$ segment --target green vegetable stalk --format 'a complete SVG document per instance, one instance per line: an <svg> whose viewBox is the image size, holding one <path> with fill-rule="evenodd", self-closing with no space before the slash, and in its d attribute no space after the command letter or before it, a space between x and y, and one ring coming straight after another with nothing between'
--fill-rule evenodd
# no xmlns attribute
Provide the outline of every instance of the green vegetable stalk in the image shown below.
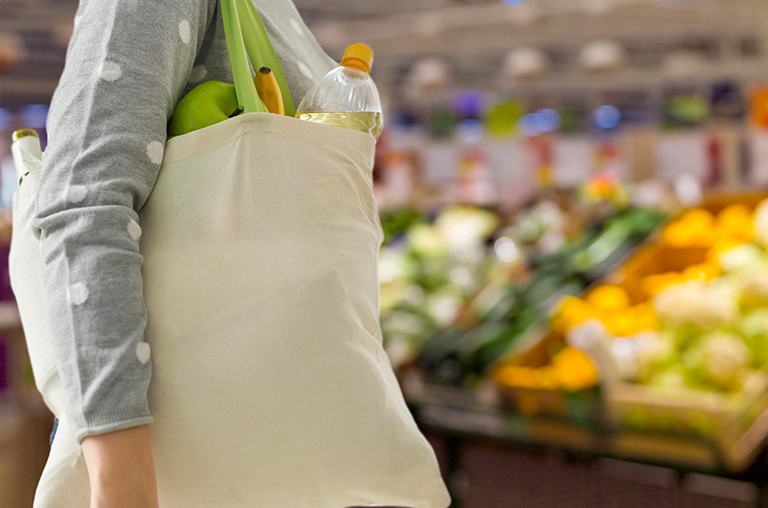
<svg viewBox="0 0 768 508"><path fill-rule="evenodd" d="M235 0L221 0L224 27L227 35L226 40L232 68L233 77L239 105L245 113L260 112L268 112L266 107L257 95L252 76L248 67L242 31L240 26L238 9Z"/></svg>
<svg viewBox="0 0 768 508"><path fill-rule="evenodd" d="M279 61L256 9L251 0L235 0L240 21L242 25L252 27L252 30L244 30L243 35L244 42L253 68L267 67L271 69L274 74L281 92L286 116L295 117L295 109L287 83Z"/></svg>

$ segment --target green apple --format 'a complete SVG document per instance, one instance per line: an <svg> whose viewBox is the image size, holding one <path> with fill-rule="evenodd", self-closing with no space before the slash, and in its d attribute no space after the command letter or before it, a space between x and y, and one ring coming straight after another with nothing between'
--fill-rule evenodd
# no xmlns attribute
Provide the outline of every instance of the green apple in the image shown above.
<svg viewBox="0 0 768 508"><path fill-rule="evenodd" d="M236 115L240 112L234 85L219 81L207 81L195 87L179 102L168 125L168 137L179 136L218 123Z"/></svg>

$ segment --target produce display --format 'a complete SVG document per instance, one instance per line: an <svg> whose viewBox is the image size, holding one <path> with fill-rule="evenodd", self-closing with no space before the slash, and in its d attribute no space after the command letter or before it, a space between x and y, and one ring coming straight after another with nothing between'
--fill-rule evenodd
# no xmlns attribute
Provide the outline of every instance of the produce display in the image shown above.
<svg viewBox="0 0 768 508"><path fill-rule="evenodd" d="M381 221L385 236L384 245L381 250L379 267L381 322L386 349L394 366L412 361L426 338L458 321L466 304L494 272L500 276L504 265L487 245L488 240L499 225L499 220L494 213L485 210L469 208L454 208L445 210L432 220L419 212L403 211L382 214ZM514 270L514 263L509 267Z"/></svg>
<svg viewBox="0 0 768 508"><path fill-rule="evenodd" d="M628 293L622 287L602 285L596 288L589 293L585 299L574 297L565 299L559 303L551 319L551 323L554 330L564 335L574 327L594 319L600 321L612 335L619 337L633 336L642 332L658 330L658 320L653 306L648 301L632 305Z"/></svg>
<svg viewBox="0 0 768 508"><path fill-rule="evenodd" d="M699 247L701 260L679 270L651 273L635 279L634 303L625 287L604 285L594 289L583 299L575 297L562 300L552 314L552 329L564 336L585 323L599 322L610 337L615 337L611 348L625 380L665 388L686 388L714 392L738 393L763 371L768 361L768 257L764 217L768 212L768 200L753 211L741 204L729 205L716 215L704 209L690 210L662 230L660 251L670 257L676 257L675 248ZM681 240L677 232L688 236Z"/></svg>
<svg viewBox="0 0 768 508"><path fill-rule="evenodd" d="M733 204L722 210L716 215L706 209L695 209L687 212L679 219L672 222L663 229L662 238L664 244L673 247L710 247L714 245L723 245L745 243L754 240L754 232L752 210L744 204Z"/></svg>
<svg viewBox="0 0 768 508"><path fill-rule="evenodd" d="M575 391L594 387L598 382L598 372L592 360L584 352L572 347L564 347L552 356L552 360L550 364L540 367L530 367L511 364L500 367L495 374L498 381L504 386L520 388ZM520 407L524 412L528 412L526 407Z"/></svg>
<svg viewBox="0 0 768 508"><path fill-rule="evenodd" d="M380 262L381 316L384 344L414 403L423 400L467 413L467 426L477 410L514 438L542 442L582 443L603 452L740 471L753 462L768 432L768 256L768 194L709 196L698 209L682 210L665 195L663 202L643 199L601 176L570 195L549 192L511 216L485 208L455 207L431 213L404 210L381 214L385 240ZM666 455L674 447L675 459Z"/></svg>
<svg viewBox="0 0 768 508"><path fill-rule="evenodd" d="M395 366L415 363L429 381L441 384L471 387L487 375L489 368L515 348L521 338L547 326L550 309L565 295L576 295L619 262L637 245L661 224L665 214L653 209L629 207L617 210L577 229L568 224L568 217L554 202L545 201L522 212L512 224L505 226L495 213L487 210L463 207L445 209L431 221L416 212L398 212L394 217L382 214L382 225L387 238L380 257L381 319L387 350ZM585 384L584 379L594 377L594 368L581 369L583 356L579 351L565 351L558 361L558 369L541 376L543 385L560 379L569 387ZM407 229L398 235L395 231L398 224Z"/></svg>
<svg viewBox="0 0 768 508"><path fill-rule="evenodd" d="M417 369L423 382L472 390L492 381L502 407L538 421L554 418L588 430L637 431L683 436L713 445L720 462L733 471L748 464L768 428L758 417L768 408L768 200L756 196L720 198L697 209L681 212L668 222L661 210L632 206L609 181L597 181L575 193L573 202L600 201L589 212L549 197L519 211L511 222L487 209L463 207L446 209L433 216L405 210L381 216L386 239L381 255L381 308L385 345L396 367Z"/></svg>

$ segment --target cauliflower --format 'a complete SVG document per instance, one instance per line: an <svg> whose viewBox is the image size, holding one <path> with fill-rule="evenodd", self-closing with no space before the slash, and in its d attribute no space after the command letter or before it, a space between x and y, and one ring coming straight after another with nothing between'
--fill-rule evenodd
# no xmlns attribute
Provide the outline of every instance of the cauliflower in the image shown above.
<svg viewBox="0 0 768 508"><path fill-rule="evenodd" d="M717 257L718 262L725 272L744 271L760 266L765 267L765 257L763 251L757 246L753 244L744 244L729 249L719 253Z"/></svg>
<svg viewBox="0 0 768 508"><path fill-rule="evenodd" d="M446 288L440 292L430 295L427 301L428 314L437 322L439 326L448 326L452 324L458 316L462 305L462 299L460 294L450 288Z"/></svg>
<svg viewBox="0 0 768 508"><path fill-rule="evenodd" d="M768 364L768 309L758 309L749 313L744 317L739 325L738 330L752 353L755 367L760 368Z"/></svg>
<svg viewBox="0 0 768 508"><path fill-rule="evenodd" d="M740 333L746 338L762 335L768 335L768 309L757 309L745 315L739 326Z"/></svg>
<svg viewBox="0 0 768 508"><path fill-rule="evenodd" d="M657 333L652 340L648 340L643 347L638 350L635 354L635 359L638 379L643 382L647 382L653 378L655 374L668 368L678 362L678 355L676 349L674 335L666 333Z"/></svg>
<svg viewBox="0 0 768 508"><path fill-rule="evenodd" d="M663 324L676 328L681 328L687 325L692 325L702 330L709 331L721 326L735 323L739 316L737 293L731 288L721 285L714 285L706 286L700 283L675 284L656 296L652 302L659 319Z"/></svg>
<svg viewBox="0 0 768 508"><path fill-rule="evenodd" d="M439 233L435 228L425 224L419 224L414 226L408 231L407 236L408 245L416 253L427 258L433 259L447 256L450 249L450 245Z"/></svg>
<svg viewBox="0 0 768 508"><path fill-rule="evenodd" d="M442 239L447 243L451 250L458 251L470 249L483 242L498 226L498 219L494 213L484 210L462 207L444 210L437 218L435 222L435 229Z"/></svg>
<svg viewBox="0 0 768 508"><path fill-rule="evenodd" d="M423 317L413 313L398 311L388 313L382 318L381 325L384 336L384 346L393 367L399 366L414 360L419 350L419 345L423 337L427 336L431 331L430 327Z"/></svg>
<svg viewBox="0 0 768 508"><path fill-rule="evenodd" d="M401 250L390 247L385 247L380 251L379 262L380 312L386 313L397 305L402 302L410 285L408 279L412 277L414 272L414 268L412 263L409 259Z"/></svg>
<svg viewBox="0 0 768 508"><path fill-rule="evenodd" d="M402 280L411 278L415 271L413 264L406 254L400 249L389 247L385 247L381 249L379 256L379 280L380 284L386 284Z"/></svg>
<svg viewBox="0 0 768 508"><path fill-rule="evenodd" d="M667 390L674 390L683 389L687 387L683 369L678 365L657 373L652 376L648 384L655 387Z"/></svg>
<svg viewBox="0 0 768 508"><path fill-rule="evenodd" d="M721 332L715 332L702 337L697 345L686 353L683 360L690 380L693 384L711 385L725 391L736 391L740 389L744 372L748 367L752 359L750 350L739 337L733 334Z"/></svg>
<svg viewBox="0 0 768 508"><path fill-rule="evenodd" d="M758 307L768 305L768 267L762 267L744 274L741 291L742 295L742 304L746 307Z"/></svg>

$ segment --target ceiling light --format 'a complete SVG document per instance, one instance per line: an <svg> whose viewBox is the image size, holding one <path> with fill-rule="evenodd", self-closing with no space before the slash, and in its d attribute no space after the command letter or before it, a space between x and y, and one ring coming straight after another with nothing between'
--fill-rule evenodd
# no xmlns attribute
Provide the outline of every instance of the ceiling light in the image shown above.
<svg viewBox="0 0 768 508"><path fill-rule="evenodd" d="M542 50L532 47L524 47L515 50L508 55L504 63L503 71L504 75L516 78L527 79L541 76L546 70L549 64L547 56Z"/></svg>
<svg viewBox="0 0 768 508"><path fill-rule="evenodd" d="M601 72L617 70L624 66L625 60L625 54L623 49L617 42L610 40L598 40L590 43L585 46L580 53L580 60L583 66L588 70L594 72Z"/></svg>
<svg viewBox="0 0 768 508"><path fill-rule="evenodd" d="M445 88L448 84L450 80L450 72L447 63L442 59L433 57L429 57L416 62L410 72L408 77L408 81L411 87L419 89L426 89L431 90Z"/></svg>

